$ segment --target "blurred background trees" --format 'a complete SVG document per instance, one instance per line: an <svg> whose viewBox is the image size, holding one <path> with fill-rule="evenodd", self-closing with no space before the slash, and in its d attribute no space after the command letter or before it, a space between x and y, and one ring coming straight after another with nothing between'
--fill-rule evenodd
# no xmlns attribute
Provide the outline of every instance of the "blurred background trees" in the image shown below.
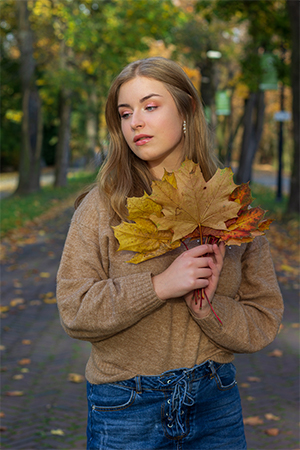
<svg viewBox="0 0 300 450"><path fill-rule="evenodd" d="M108 88L114 76L130 61L147 56L160 55L175 59L183 66L202 96L208 122L213 132L216 151L222 163L236 167L237 183L250 181L253 162L266 163L278 168L278 130L281 125L284 149L282 162L285 169L295 168L292 178L293 200L290 204L290 211L299 211L299 180L296 194L299 165L299 135L291 120L279 123L274 118L274 114L282 109L292 111L290 66L296 67L297 39L299 48L299 2L292 0L253 1L201 0L5 0L1 5L1 65L2 91L1 130L2 140L1 171L18 170L20 175L17 192L25 194L39 189L40 166L55 167L55 186L66 185L69 166L100 165L107 150L107 134L103 112ZM294 68L292 79L294 91L299 85ZM297 122L297 107L294 100L293 113Z"/></svg>

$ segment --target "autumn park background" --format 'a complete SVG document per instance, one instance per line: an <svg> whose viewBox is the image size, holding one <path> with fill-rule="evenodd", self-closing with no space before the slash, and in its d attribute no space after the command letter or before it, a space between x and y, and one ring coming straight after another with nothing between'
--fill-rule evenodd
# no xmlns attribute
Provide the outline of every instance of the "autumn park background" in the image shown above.
<svg viewBox="0 0 300 450"><path fill-rule="evenodd" d="M61 331L55 301L55 276L75 197L86 186L93 182L107 151L108 139L104 116L105 100L111 81L128 62L150 56L164 56L180 63L202 96L207 120L212 133L215 152L223 165L233 167L237 184L250 181L256 205L261 205L275 221L268 232L275 268L287 307L279 338L264 353L237 358L249 449L299 449L298 379L299 323L298 301L299 285L299 29L299 1L292 0L0 0L1 68L1 158L0 191L1 204L2 380L1 436L3 448L22 449L83 449L85 420L84 366L89 350L88 344L73 342Z"/></svg>

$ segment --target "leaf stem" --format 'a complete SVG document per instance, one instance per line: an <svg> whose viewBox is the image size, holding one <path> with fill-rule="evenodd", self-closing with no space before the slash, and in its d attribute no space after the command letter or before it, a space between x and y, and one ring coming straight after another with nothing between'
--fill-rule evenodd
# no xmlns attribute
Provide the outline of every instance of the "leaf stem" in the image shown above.
<svg viewBox="0 0 300 450"><path fill-rule="evenodd" d="M210 302L206 293L205 290L203 290L207 301L211 309L215 316L221 324L222 326L223 324L221 320L216 313L213 308L211 302Z"/></svg>

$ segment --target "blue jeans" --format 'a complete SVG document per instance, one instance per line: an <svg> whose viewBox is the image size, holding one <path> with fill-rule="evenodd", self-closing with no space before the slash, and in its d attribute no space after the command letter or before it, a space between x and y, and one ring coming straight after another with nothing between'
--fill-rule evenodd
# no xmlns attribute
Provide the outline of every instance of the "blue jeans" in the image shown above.
<svg viewBox="0 0 300 450"><path fill-rule="evenodd" d="M159 449L182 450L246 450L246 446L240 398L235 378L235 368L233 364L220 364L209 360L202 364L189 369L182 369L169 371L157 376L140 376L127 380L108 384L96 385L87 383L88 408L87 445L87 450L155 450Z"/></svg>

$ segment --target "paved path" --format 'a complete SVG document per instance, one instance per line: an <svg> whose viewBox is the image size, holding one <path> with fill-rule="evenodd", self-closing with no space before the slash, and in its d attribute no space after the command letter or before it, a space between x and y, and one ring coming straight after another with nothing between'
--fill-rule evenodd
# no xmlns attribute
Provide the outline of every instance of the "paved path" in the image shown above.
<svg viewBox="0 0 300 450"><path fill-rule="evenodd" d="M68 209L41 229L30 230L25 241L16 241L2 268L2 305L10 307L8 311L2 313L2 403L1 410L4 414L2 421L2 448L17 450L85 449L86 415L85 383L74 383L67 380L70 373L83 375L90 348L90 343L73 340L64 333L60 325L56 304L51 300L55 291L55 276L72 211ZM257 415L262 423L255 426L245 425L249 450L283 450L299 448L299 363L298 358L299 350L298 321L298 293L294 290L283 290L286 307L282 330L274 342L267 348L253 355L240 355L236 356L237 377L240 387L245 418ZM280 431L276 437L267 435L264 430L276 428ZM273 350L281 350L282 356L268 356ZM22 396L6 395L21 390ZM266 419L265 414L273 414L273 418Z"/></svg>

